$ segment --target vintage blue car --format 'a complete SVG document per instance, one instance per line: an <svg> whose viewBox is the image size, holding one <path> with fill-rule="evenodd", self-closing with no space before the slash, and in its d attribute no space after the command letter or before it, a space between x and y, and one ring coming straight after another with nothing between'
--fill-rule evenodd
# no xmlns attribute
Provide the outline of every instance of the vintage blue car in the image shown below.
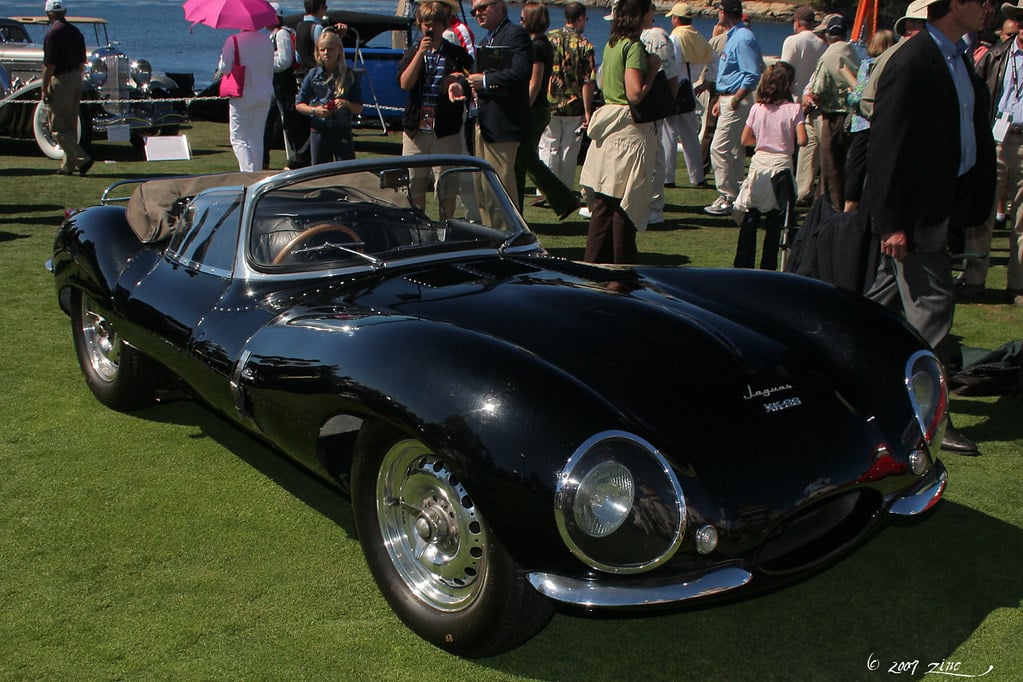
<svg viewBox="0 0 1023 682"><path fill-rule="evenodd" d="M946 424L947 394L942 368L924 342L900 319L861 297L801 277L753 271L599 266L550 257L538 243L487 164L471 157L413 156L342 162L282 173L232 174L146 181L108 191L103 202L70 216L57 235L51 267L86 382L99 401L119 411L146 407L174 388L188 393L350 496L359 540L380 590L400 618L424 639L461 656L487 656L515 647L543 628L557 606L587 610L652 610L754 593L813 573L847 553L888 518L920 515L938 502L946 484L946 468L935 456ZM132 189L126 205L112 199Z"/></svg>

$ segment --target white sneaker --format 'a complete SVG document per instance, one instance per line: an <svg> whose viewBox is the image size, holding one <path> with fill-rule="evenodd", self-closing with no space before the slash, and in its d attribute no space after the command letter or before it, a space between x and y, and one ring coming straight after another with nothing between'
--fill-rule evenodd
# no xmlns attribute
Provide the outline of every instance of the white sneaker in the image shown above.
<svg viewBox="0 0 1023 682"><path fill-rule="evenodd" d="M583 207L579 209L578 214L579 216L587 219L591 218L591 212L587 206L583 206Z"/></svg>
<svg viewBox="0 0 1023 682"><path fill-rule="evenodd" d="M731 214L733 209L732 202L722 195L716 199L714 203L704 208L704 211L709 214L722 216Z"/></svg>

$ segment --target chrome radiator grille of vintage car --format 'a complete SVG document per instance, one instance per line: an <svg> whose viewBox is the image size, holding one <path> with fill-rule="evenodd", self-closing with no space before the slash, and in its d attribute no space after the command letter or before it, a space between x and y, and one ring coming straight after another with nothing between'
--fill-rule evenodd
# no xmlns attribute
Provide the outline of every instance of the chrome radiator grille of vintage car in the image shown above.
<svg viewBox="0 0 1023 682"><path fill-rule="evenodd" d="M97 55L106 68L107 77L105 82L98 88L100 99L112 101L103 105L104 110L113 115L127 115L130 111L130 104L129 100L132 90L129 59L120 52Z"/></svg>

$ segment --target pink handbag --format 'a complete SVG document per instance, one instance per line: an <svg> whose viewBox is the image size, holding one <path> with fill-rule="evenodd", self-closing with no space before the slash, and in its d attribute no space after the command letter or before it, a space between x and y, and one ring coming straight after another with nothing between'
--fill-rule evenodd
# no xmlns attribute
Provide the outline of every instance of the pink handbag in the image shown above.
<svg viewBox="0 0 1023 682"><path fill-rule="evenodd" d="M221 97L241 97L243 92L244 86L246 68L240 64L237 36L233 36L234 48L234 59L231 71L221 77L219 92Z"/></svg>

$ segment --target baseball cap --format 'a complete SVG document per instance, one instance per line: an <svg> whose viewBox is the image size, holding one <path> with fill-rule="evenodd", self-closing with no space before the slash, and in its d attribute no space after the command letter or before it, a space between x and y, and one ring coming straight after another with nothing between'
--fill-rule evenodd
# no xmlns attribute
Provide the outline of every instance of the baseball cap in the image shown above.
<svg viewBox="0 0 1023 682"><path fill-rule="evenodd" d="M812 24L816 21L816 13L812 6L808 5L802 5L796 9L793 16L793 20Z"/></svg>
<svg viewBox="0 0 1023 682"><path fill-rule="evenodd" d="M47 12L66 12L66 4L61 0L46 0L44 11Z"/></svg>
<svg viewBox="0 0 1023 682"><path fill-rule="evenodd" d="M719 0L715 6L720 10L732 16L742 16L743 12L742 4L741 0Z"/></svg>
<svg viewBox="0 0 1023 682"><path fill-rule="evenodd" d="M830 35L844 35L848 30L844 17L839 15L832 17L828 20L826 30L825 32Z"/></svg>
<svg viewBox="0 0 1023 682"><path fill-rule="evenodd" d="M666 14L665 16L668 17L676 16L682 18L692 18L692 11L689 5L684 2L676 2Z"/></svg>
<svg viewBox="0 0 1023 682"><path fill-rule="evenodd" d="M835 18L841 18L842 14L831 13L824 16L821 20L821 22L812 30L816 33L825 33L828 29L830 21Z"/></svg>

